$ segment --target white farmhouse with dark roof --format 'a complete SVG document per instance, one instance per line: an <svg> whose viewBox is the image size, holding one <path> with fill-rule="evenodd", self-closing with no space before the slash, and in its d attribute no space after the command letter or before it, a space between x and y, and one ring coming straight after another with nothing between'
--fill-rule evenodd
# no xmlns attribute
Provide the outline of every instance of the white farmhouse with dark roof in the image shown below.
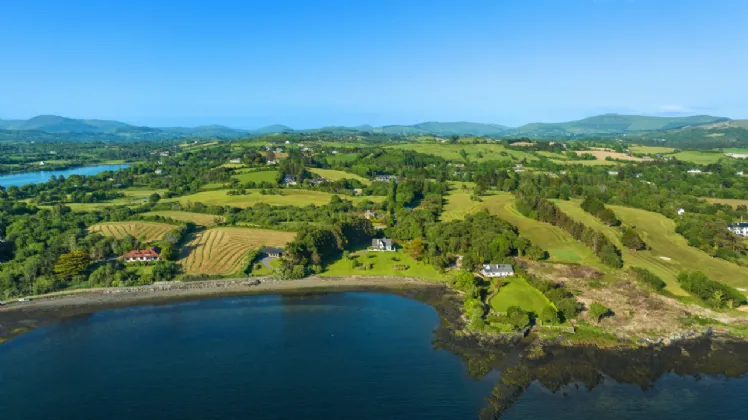
<svg viewBox="0 0 748 420"><path fill-rule="evenodd" d="M748 223L742 222L738 223L735 223L728 225L728 229L733 233L739 236L745 237L748 238Z"/></svg>
<svg viewBox="0 0 748 420"><path fill-rule="evenodd" d="M390 182L391 180L395 180L397 183L397 179L396 176L392 175L377 175L375 178L376 181L386 182Z"/></svg>
<svg viewBox="0 0 748 420"><path fill-rule="evenodd" d="M514 275L514 271L512 265L508 264L484 264L480 273L486 277L508 277Z"/></svg>
<svg viewBox="0 0 748 420"><path fill-rule="evenodd" d="M394 251L395 249L393 246L391 239L384 238L382 239L372 239L371 250L376 251Z"/></svg>

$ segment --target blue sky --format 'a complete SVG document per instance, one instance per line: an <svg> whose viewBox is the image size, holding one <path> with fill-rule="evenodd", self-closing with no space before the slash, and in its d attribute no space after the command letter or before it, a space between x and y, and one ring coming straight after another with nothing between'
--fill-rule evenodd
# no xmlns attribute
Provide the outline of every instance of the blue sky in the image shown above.
<svg viewBox="0 0 748 420"><path fill-rule="evenodd" d="M389 124L463 120L517 125L537 121L561 121L610 112L657 115L706 114L748 119L748 0L441 0L253 1L76 1L0 0L0 118L26 118L42 113L84 118L105 118L153 126L219 124L250 128L279 122L302 129L326 125Z"/></svg>

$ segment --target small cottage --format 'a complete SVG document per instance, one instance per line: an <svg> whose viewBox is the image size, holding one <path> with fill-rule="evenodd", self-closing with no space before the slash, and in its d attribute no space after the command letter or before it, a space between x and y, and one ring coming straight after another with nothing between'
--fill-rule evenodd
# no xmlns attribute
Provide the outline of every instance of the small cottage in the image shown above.
<svg viewBox="0 0 748 420"><path fill-rule="evenodd" d="M270 247L263 247L260 252L264 255L264 256L272 258L279 258L282 256L283 252L284 251L280 248Z"/></svg>
<svg viewBox="0 0 748 420"><path fill-rule="evenodd" d="M391 239L384 238L382 239L372 239L372 244L370 249L374 251L396 251L393 245Z"/></svg>
<svg viewBox="0 0 748 420"><path fill-rule="evenodd" d="M122 257L126 263L159 261L159 254L154 248L150 248L145 250L134 250L127 253Z"/></svg>

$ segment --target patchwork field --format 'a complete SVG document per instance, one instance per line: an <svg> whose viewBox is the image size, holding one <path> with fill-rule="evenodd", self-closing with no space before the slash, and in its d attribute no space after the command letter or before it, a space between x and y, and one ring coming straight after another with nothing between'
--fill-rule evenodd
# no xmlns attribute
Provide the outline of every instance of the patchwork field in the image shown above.
<svg viewBox="0 0 748 420"><path fill-rule="evenodd" d="M358 175L343 171L326 169L313 168L309 170L309 171L331 181L334 181L342 179L353 179L358 180L365 184L369 184L371 181Z"/></svg>
<svg viewBox="0 0 748 420"><path fill-rule="evenodd" d="M197 225L209 227L216 225L216 218L222 219L221 217L208 214L196 213L184 211L157 211L153 212L144 213L143 216L158 216L165 217L184 222L191 222Z"/></svg>
<svg viewBox="0 0 748 420"><path fill-rule="evenodd" d="M446 279L447 275L442 274L431 265L416 261L401 250L391 252L374 252L362 251L352 254L354 258L353 260L341 259L328 266L325 272L320 275L325 276L333 276L337 277L350 276L387 276L410 277L428 280L440 281ZM369 263L373 266L368 270L364 270L360 268L354 267L355 261L363 265ZM397 265L404 265L410 267L405 270L398 270L392 267Z"/></svg>
<svg viewBox="0 0 748 420"><path fill-rule="evenodd" d="M505 160L537 160L537 157L518 148L508 149L500 144L398 144L387 148L412 150L421 153L439 156L445 159L455 161L464 161L459 151L464 150L467 154L469 160L474 161Z"/></svg>
<svg viewBox="0 0 748 420"><path fill-rule="evenodd" d="M278 172L277 170L259 171L243 171L239 170L232 178L238 179L241 183L253 182L257 183L264 182L269 182L275 184L276 182Z"/></svg>
<svg viewBox="0 0 748 420"><path fill-rule="evenodd" d="M98 232L106 236L113 236L117 238L122 238L128 235L138 238L144 237L146 242L156 241L161 239L168 232L174 230L176 226L165 223L134 221L125 221L123 222L113 222L97 224L89 227L89 232Z"/></svg>
<svg viewBox="0 0 748 420"><path fill-rule="evenodd" d="M500 288L499 292L491 299L490 304L491 308L496 312L505 313L509 307L516 306L528 311L533 312L539 316L546 307L552 306L551 302L539 291L533 287L521 278L508 278L503 280L506 284Z"/></svg>
<svg viewBox="0 0 748 420"><path fill-rule="evenodd" d="M236 273L246 267L249 250L264 246L283 246L294 238L295 233L269 230L231 227L221 227L198 232L183 250L179 263L186 274L228 275Z"/></svg>
<svg viewBox="0 0 748 420"><path fill-rule="evenodd" d="M283 189L281 195L264 195L260 194L260 190L249 190L250 194L232 196L227 194L227 190L206 191L173 199L163 200L165 202L171 202L178 201L185 205L188 201L214 205L229 206L244 208L252 206L258 203L266 203L272 205L284 205L305 206L310 204L319 205L317 206L328 204L332 195L326 192L296 189ZM382 201L385 197L381 196L365 197L360 197L344 196L345 199L357 202L367 199L374 202Z"/></svg>

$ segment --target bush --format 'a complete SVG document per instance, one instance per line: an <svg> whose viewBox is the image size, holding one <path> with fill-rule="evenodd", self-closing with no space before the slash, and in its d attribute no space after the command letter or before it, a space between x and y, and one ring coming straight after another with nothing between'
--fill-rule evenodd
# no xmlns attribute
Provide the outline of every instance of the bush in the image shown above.
<svg viewBox="0 0 748 420"><path fill-rule="evenodd" d="M678 274L677 280L683 289L699 297L711 306L718 308L734 308L748 303L745 295L733 287L711 280L702 272L684 272Z"/></svg>
<svg viewBox="0 0 748 420"><path fill-rule="evenodd" d="M631 272L633 272L638 280L658 290L662 290L666 287L666 283L658 276L646 269L637 267L631 267Z"/></svg>
<svg viewBox="0 0 748 420"><path fill-rule="evenodd" d="M595 302L590 305L589 312L589 316L591 320L594 320L599 323L603 318L612 315L612 311L607 307L599 303Z"/></svg>

